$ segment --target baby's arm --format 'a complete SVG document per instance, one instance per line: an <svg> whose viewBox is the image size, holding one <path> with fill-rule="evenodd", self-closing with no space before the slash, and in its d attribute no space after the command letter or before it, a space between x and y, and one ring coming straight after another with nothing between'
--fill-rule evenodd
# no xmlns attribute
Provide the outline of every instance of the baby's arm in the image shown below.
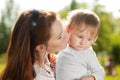
<svg viewBox="0 0 120 80"><path fill-rule="evenodd" d="M73 78L75 75L75 73L70 69L74 69L71 67L73 67L72 62L73 56L70 56L68 53L64 52L59 52L59 53L56 64L56 80L73 80Z"/></svg>
<svg viewBox="0 0 120 80"><path fill-rule="evenodd" d="M104 74L105 76L104 70L102 66L100 64L94 51L89 51L92 53L88 54L88 59L87 57L88 61L87 59L88 63L87 61L88 67L89 71L90 69L91 75L93 75L95 79L92 80L104 80ZM87 80L86 78L85 80ZM89 78L89 80L90 80L90 79Z"/></svg>

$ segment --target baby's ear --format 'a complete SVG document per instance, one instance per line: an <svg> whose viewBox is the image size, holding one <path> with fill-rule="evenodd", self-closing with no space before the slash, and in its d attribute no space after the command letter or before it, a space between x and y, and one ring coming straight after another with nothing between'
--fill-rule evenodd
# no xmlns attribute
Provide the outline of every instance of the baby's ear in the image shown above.
<svg viewBox="0 0 120 80"><path fill-rule="evenodd" d="M67 33L71 32L70 31L70 27L68 25L66 28Z"/></svg>

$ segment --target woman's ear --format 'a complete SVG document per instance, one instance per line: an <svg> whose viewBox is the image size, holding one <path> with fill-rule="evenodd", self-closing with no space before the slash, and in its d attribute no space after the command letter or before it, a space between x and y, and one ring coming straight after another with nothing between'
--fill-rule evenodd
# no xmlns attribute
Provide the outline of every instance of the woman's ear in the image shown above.
<svg viewBox="0 0 120 80"><path fill-rule="evenodd" d="M46 46L43 44L39 45L34 49L37 51L45 51L46 50Z"/></svg>

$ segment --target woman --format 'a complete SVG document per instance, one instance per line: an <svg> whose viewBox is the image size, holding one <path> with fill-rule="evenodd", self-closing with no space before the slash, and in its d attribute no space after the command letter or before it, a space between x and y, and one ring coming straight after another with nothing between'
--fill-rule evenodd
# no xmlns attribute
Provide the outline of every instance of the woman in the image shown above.
<svg viewBox="0 0 120 80"><path fill-rule="evenodd" d="M60 20L54 12L42 10L41 11L35 10L29 10L22 13L15 24L15 25L12 32L8 48L7 53L7 62L6 67L1 76L2 80L55 80L55 77L54 72L52 69L50 65L50 54L53 53L54 53L65 48L67 44L68 38L67 34L63 31L62 24Z"/></svg>

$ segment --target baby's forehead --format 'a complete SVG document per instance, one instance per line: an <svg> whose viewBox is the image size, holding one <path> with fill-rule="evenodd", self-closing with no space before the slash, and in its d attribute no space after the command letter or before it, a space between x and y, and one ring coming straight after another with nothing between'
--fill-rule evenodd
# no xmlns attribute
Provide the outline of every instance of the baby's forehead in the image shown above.
<svg viewBox="0 0 120 80"><path fill-rule="evenodd" d="M98 29L95 28L90 26L81 26L83 27L79 26L75 26L71 28L71 32L73 30L79 34L80 35L88 35L93 38L93 37L97 36L98 32Z"/></svg>
<svg viewBox="0 0 120 80"><path fill-rule="evenodd" d="M73 24L71 27L71 29L74 29L82 31L86 30L90 31L94 30L98 30L98 27L92 25L88 25L83 23L84 24Z"/></svg>

